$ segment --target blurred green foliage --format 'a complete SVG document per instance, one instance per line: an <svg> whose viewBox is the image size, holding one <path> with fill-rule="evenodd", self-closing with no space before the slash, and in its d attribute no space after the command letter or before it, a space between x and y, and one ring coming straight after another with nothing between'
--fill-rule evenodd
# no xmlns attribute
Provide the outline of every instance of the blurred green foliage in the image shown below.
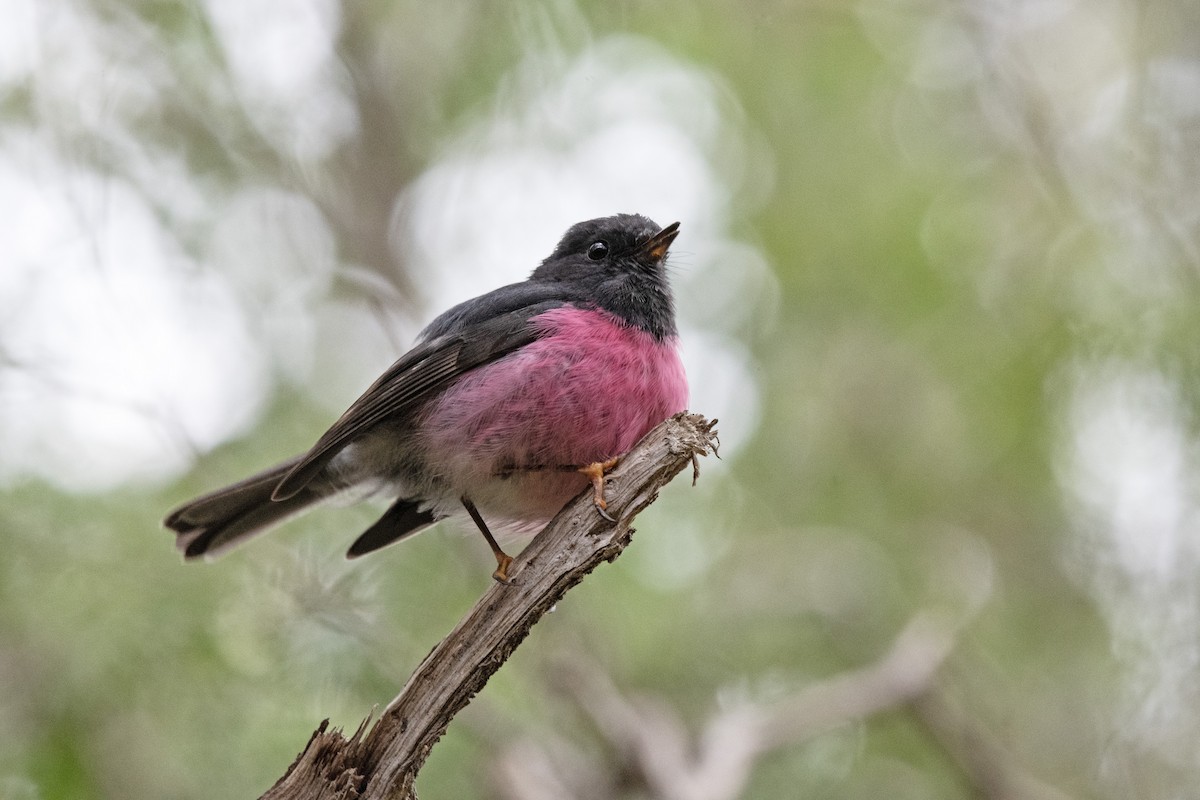
<svg viewBox="0 0 1200 800"><path fill-rule="evenodd" d="M206 228L156 200L155 177L131 167L128 148L140 141L179 158L188 182L210 187L274 186L308 196L335 231L337 270L315 306L363 298L362 269L390 286L384 316L414 327L430 317L418 272L388 247L394 200L495 97L547 28L568 58L611 36L639 35L714 78L733 100L750 151L728 205L728 228L766 253L778 290L734 334L748 349L761 404L757 430L689 489L681 479L640 519L632 549L568 595L450 729L421 774L422 797L506 797L495 763L520 747L569 747L620 774L621 756L552 679L564 658L590 662L624 692L666 704L697 737L718 710L743 701L766 704L880 657L913 614L931 607L970 619L932 690L956 715L951 734L907 706L770 753L754 769L742 797L1184 797L1200 781L1200 670L1197 512L1198 306L1197 12L1187 3L956 2L922 1L458 5L355 0L332 12L339 81L352 99L359 127L315 158L290 149L248 111L206 4L89 2L38 4L32 29L49 34L70 7L81 39L104 42L163 90L141 105L107 97L104 74L84 75L75 90L120 120L122 135L100 136L30 74L9 73L0 112L4 148L15 131L33 131L74 163L121 177L145 193L187 253L204 254ZM357 563L340 556L376 510L320 511L212 565L183 565L158 521L171 505L305 448L332 418L315 391L353 393L273 364L279 386L249 431L207 453L176 481L86 493L9 472L0 507L0 797L256 797L280 775L323 717L349 729L395 694L413 668L487 586L490 556L477 540L442 528ZM1160 453L1179 453L1179 484L1125 491L1155 476L1165 457L1125 471L1130 449L1166 430ZM1141 524L1164 564L1140 571L1121 559ZM1176 538L1160 539L1153 509L1178 506ZM0 410L6 372L37 370L0 346ZM615 796L653 796L614 777ZM1001 791L994 775L1028 779Z"/></svg>

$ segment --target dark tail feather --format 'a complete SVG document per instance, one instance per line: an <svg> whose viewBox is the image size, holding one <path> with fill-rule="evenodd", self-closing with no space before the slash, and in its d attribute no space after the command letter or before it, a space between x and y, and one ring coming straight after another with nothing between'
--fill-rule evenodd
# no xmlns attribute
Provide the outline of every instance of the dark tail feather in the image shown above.
<svg viewBox="0 0 1200 800"><path fill-rule="evenodd" d="M436 518L432 512L419 510L420 502L401 498L389 507L382 517L356 539L347 552L347 558L355 558L417 533L435 522Z"/></svg>
<svg viewBox="0 0 1200 800"><path fill-rule="evenodd" d="M315 481L286 500L272 501L271 496L277 485L300 460L296 458L244 480L194 499L171 512L164 521L164 525L177 533L177 545L188 560L204 555L216 555L250 537L268 529L328 496L329 492L318 491L320 482Z"/></svg>

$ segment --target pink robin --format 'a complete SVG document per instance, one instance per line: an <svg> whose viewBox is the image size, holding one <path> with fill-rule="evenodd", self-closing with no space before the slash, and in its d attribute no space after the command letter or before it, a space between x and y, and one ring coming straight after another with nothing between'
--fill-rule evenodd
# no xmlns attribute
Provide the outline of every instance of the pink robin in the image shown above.
<svg viewBox="0 0 1200 800"><path fill-rule="evenodd" d="M324 500L346 493L359 499L379 495L395 499L384 515L353 542L347 556L357 557L414 534L441 519L465 510L485 537L498 563L493 577L507 583L511 559L494 539L488 524L514 530L538 529L591 482L597 509L605 516L604 473L656 424L686 407L688 393L664 260L680 224L660 228L644 216L623 214L575 224L526 281L508 285L459 304L439 316L421 333L415 346L394 363L333 425L307 453L175 508L165 519L187 559L220 552Z"/></svg>

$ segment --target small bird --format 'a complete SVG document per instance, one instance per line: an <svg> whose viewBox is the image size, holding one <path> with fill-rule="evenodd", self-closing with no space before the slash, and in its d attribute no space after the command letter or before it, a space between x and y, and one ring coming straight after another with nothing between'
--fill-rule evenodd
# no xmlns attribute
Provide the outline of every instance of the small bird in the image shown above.
<svg viewBox="0 0 1200 800"><path fill-rule="evenodd" d="M623 214L576 223L526 281L507 285L452 307L423 329L414 347L391 365L305 453L241 481L189 501L165 517L186 560L219 553L327 499L342 495L358 500L377 495L394 500L384 515L353 542L346 556L352 559L419 532L438 520L465 511L482 533L498 563L493 578L507 584L512 560L498 544L489 526L518 531L537 530L591 483L595 508L607 518L603 475L653 427L687 406L688 386L679 354L673 303L664 260L679 230L679 222L661 228L643 215Z"/></svg>

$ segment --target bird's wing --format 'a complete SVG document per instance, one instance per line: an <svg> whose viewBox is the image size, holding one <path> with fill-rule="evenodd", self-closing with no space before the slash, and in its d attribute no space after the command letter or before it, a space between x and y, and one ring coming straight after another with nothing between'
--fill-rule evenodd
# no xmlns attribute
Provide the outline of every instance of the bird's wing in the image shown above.
<svg viewBox="0 0 1200 800"><path fill-rule="evenodd" d="M343 447L383 421L396 418L418 406L432 394L466 372L497 359L535 340L540 333L528 320L564 303L560 300L544 300L460 326L453 332L433 336L423 341L399 359L354 403L292 468L273 491L272 499L278 501L293 496L307 485Z"/></svg>

